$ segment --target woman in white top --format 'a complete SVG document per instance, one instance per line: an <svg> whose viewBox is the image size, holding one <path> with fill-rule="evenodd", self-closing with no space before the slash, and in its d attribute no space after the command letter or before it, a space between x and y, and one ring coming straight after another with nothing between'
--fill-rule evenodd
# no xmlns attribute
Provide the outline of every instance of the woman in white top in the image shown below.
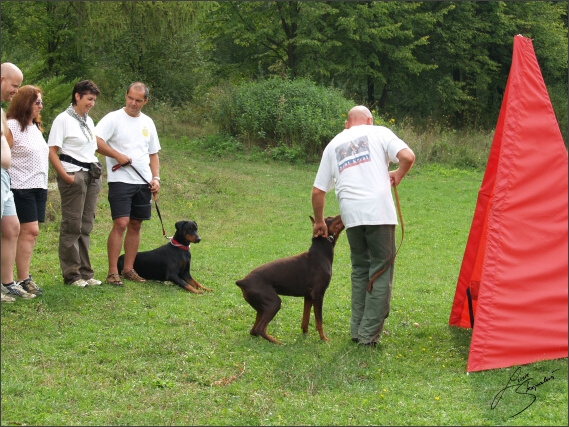
<svg viewBox="0 0 569 427"><path fill-rule="evenodd" d="M98 198L102 185L102 178L89 172L92 164L99 162L95 154L97 143L94 131L94 122L87 114L95 104L96 99L100 92L96 84L88 80L84 80L77 83L74 87L69 107L57 116L52 125L48 141L49 151L49 159L57 174L57 181L61 199L61 210L62 214L59 241L59 258L64 284L81 287L98 285L102 282L95 279L89 256L90 236L93 227Z"/></svg>
<svg viewBox="0 0 569 427"><path fill-rule="evenodd" d="M42 133L43 131L40 113L43 107L42 94L41 89L35 86L27 85L20 88L11 101L7 112L8 126L12 134L11 145L11 151L12 161L8 171L20 226L16 255L16 266L18 283L26 292L41 295L42 291L33 280L30 274L31 258L39 231L39 222L44 222L47 197L48 169L48 148Z"/></svg>

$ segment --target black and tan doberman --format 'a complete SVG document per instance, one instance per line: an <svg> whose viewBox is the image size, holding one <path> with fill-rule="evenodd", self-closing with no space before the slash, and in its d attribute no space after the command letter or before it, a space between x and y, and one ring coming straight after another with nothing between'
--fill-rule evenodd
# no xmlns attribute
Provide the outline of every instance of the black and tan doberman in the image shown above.
<svg viewBox="0 0 569 427"><path fill-rule="evenodd" d="M192 277L190 273L191 255L190 248L190 243L199 243L201 240L198 234L198 227L196 221L179 221L175 224L176 232L169 243L149 251L138 252L135 259L134 266L135 271L144 279L160 281L170 281L176 284L190 292L198 294L202 293L202 290L211 291L203 286ZM124 254L118 258L118 271L122 271L124 262Z"/></svg>
<svg viewBox="0 0 569 427"><path fill-rule="evenodd" d="M275 260L254 269L244 278L235 282L241 289L245 299L257 312L256 320L249 334L255 336L260 336L274 343L281 343L266 332L267 326L281 308L281 299L278 295L300 297L304 297L304 308L301 326L303 333L307 333L311 309L313 306L317 330L322 340L327 340L323 330L322 321L322 314L323 298L331 280L334 249L338 237L344 226L339 215L325 218L328 229L328 238L320 236L312 238L312 243L308 251L297 255ZM313 225L315 219L311 218Z"/></svg>

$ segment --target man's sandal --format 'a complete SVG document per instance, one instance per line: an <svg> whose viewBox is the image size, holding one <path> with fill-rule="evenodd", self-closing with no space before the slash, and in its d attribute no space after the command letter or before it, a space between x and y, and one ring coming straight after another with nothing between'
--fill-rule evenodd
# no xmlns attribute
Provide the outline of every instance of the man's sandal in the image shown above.
<svg viewBox="0 0 569 427"><path fill-rule="evenodd" d="M124 286L123 282L122 282L118 273L110 273L106 278L106 283L115 286Z"/></svg>
<svg viewBox="0 0 569 427"><path fill-rule="evenodd" d="M134 269L129 270L131 271L126 272L124 271L121 273L122 277L128 280L136 282L146 282L146 280L140 276L138 274Z"/></svg>

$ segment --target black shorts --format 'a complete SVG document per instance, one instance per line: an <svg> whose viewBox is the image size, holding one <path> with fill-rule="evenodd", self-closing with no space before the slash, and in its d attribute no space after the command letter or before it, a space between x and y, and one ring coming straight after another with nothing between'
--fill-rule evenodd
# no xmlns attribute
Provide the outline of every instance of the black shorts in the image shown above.
<svg viewBox="0 0 569 427"><path fill-rule="evenodd" d="M149 220L151 217L151 193L148 184L130 184L119 182L109 182L108 200L110 204L112 219L123 217L129 217L136 220Z"/></svg>
<svg viewBox="0 0 569 427"><path fill-rule="evenodd" d="M17 215L20 223L28 223L37 221L41 223L45 221L46 206L48 189L35 188L33 189L12 189Z"/></svg>

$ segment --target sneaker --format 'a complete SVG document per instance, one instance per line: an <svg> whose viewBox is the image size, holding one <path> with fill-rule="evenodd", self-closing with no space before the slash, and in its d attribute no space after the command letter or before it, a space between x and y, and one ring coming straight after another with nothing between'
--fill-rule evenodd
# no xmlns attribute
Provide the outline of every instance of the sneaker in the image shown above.
<svg viewBox="0 0 569 427"><path fill-rule="evenodd" d="M9 294L22 297L24 299L31 299L37 297L35 296L37 295L26 292L18 283L12 282L11 284L4 286L9 290Z"/></svg>
<svg viewBox="0 0 569 427"><path fill-rule="evenodd" d="M15 302L16 299L13 297L3 292L1 294L1 302Z"/></svg>
<svg viewBox="0 0 569 427"><path fill-rule="evenodd" d="M69 285L74 286L81 287L85 287L88 285L87 281L86 281L82 279L79 279L71 283L69 283Z"/></svg>
<svg viewBox="0 0 569 427"><path fill-rule="evenodd" d="M4 286L5 285L0 283L1 289L1 293L4 294L8 294L10 293L8 289Z"/></svg>
<svg viewBox="0 0 569 427"><path fill-rule="evenodd" d="M34 282L31 275L28 278L20 282L19 283L26 292L37 295L41 295L43 294L43 290Z"/></svg>
<svg viewBox="0 0 569 427"><path fill-rule="evenodd" d="M102 284L102 282L93 278L91 278L86 281L87 282L87 286L97 286Z"/></svg>

